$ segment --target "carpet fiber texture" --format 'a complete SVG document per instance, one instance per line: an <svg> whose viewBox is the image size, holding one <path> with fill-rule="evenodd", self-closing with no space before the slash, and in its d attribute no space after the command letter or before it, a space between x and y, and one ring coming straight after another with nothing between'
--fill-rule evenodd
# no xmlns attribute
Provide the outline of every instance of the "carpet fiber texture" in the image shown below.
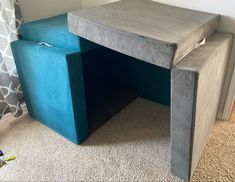
<svg viewBox="0 0 235 182"><path fill-rule="evenodd" d="M137 99L95 132L83 145L79 146L73 144L38 122L33 120L26 114L17 120L8 118L0 121L0 148L8 155L16 155L17 159L0 168L0 181L85 181L181 181L170 174L170 112L169 108L154 103L143 99ZM216 125L193 177L193 181L235 181L235 122L226 123L218 122Z"/></svg>

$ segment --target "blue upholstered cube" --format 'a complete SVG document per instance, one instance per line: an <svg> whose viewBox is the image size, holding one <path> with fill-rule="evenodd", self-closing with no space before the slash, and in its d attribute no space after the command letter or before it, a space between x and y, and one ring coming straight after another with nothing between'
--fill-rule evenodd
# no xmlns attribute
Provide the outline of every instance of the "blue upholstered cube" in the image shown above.
<svg viewBox="0 0 235 182"><path fill-rule="evenodd" d="M30 115L75 143L80 143L86 139L89 133L86 111L84 87L80 53L63 49L56 47L49 47L31 42L22 40L11 43L19 76L21 81L28 110Z"/></svg>
<svg viewBox="0 0 235 182"><path fill-rule="evenodd" d="M82 142L88 137L89 133L87 117L85 91L83 80L83 71L81 55L83 52L87 52L97 47L97 45L81 38L69 32L67 22L67 14L62 15L33 22L22 24L20 28L22 34L23 40L16 41L11 44L12 49L19 76L22 86L28 110L31 116L59 133L73 142L78 144Z"/></svg>

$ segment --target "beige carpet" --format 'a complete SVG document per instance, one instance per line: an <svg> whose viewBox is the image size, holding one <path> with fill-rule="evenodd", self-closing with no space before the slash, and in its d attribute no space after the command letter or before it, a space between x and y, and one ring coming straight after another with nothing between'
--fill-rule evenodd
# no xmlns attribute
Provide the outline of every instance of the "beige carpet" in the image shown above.
<svg viewBox="0 0 235 182"><path fill-rule="evenodd" d="M6 154L13 154L17 155L17 160L11 162L2 168L0 168L0 181L77 181L81 180L86 181L181 181L177 178L170 175L170 156L169 109L154 103L142 99L138 99L130 105L99 129L81 146L76 146L38 122L31 120L27 114L16 120L9 119L0 121L0 148L4 150ZM235 122L233 123L217 123L209 141L203 156L193 177L194 181L235 181Z"/></svg>

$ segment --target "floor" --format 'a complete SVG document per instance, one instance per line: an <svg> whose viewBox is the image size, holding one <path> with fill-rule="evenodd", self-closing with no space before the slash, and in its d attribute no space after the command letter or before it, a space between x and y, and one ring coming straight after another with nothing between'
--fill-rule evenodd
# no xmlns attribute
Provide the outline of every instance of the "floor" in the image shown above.
<svg viewBox="0 0 235 182"><path fill-rule="evenodd" d="M214 129L208 141L203 154L200 161L194 174L193 181L221 181L225 182L230 181L235 182L235 105L234 105L232 114L231 118L229 122L223 122L217 121L214 127Z"/></svg>
<svg viewBox="0 0 235 182"><path fill-rule="evenodd" d="M139 98L132 103L93 134L89 138L83 145L79 146L73 144L46 127L31 118L26 114L17 120L8 118L0 121L0 148L4 150L7 155L16 155L17 159L0 168L0 181L73 181L77 180L92 181L181 181L170 174L170 112L168 108L152 102ZM235 181L235 107L234 112L230 122L216 122L213 132L210 137L202 157L194 174L192 181Z"/></svg>

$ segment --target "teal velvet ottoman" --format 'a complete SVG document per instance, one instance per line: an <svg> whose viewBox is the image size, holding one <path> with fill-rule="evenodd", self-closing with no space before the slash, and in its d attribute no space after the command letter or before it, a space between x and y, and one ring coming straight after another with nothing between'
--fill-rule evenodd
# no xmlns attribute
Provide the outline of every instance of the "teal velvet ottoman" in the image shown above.
<svg viewBox="0 0 235 182"><path fill-rule="evenodd" d="M67 19L67 14L25 24L21 26L23 40L14 41L11 45L19 76L22 86L27 106L30 116L39 121L76 144L80 144L96 129L134 99L136 98L136 94L129 89L121 86L111 81L110 69L105 68L109 58L109 54L105 52L107 49L97 45L75 35L71 34L68 30ZM116 100L110 98L117 98Z"/></svg>
<svg viewBox="0 0 235 182"><path fill-rule="evenodd" d="M88 137L88 129L86 111L83 88L83 80L81 72L81 66L79 65L73 68L74 64L82 63L78 61L80 56L77 52L55 47L49 47L31 42L22 40L11 43L19 76L22 86L29 114L34 118L48 126L70 140L75 143L79 143ZM74 80L81 83L75 85L81 86L78 88L73 84ZM73 94L74 91L78 93L76 99ZM76 104L77 101L81 104Z"/></svg>
<svg viewBox="0 0 235 182"><path fill-rule="evenodd" d="M87 138L89 134L86 107L81 57L81 54L97 47L95 44L78 37L78 36L69 33L67 26L67 14L29 23L22 24L20 28L22 34L23 40L16 41L11 44L12 49L19 76L24 93L25 99L29 113L31 116L75 143L79 144Z"/></svg>

